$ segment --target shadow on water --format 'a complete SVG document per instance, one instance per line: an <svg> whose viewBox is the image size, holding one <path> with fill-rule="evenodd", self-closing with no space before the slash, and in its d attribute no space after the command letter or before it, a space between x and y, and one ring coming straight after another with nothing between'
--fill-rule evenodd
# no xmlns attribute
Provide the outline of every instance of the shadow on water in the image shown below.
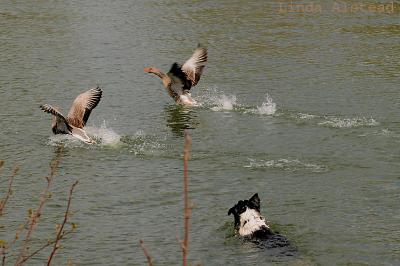
<svg viewBox="0 0 400 266"><path fill-rule="evenodd" d="M175 135L182 137L185 129L192 129L196 128L199 123L195 114L195 111L189 107L187 107L180 105L169 105L165 107L165 112L167 116L166 121L167 125Z"/></svg>

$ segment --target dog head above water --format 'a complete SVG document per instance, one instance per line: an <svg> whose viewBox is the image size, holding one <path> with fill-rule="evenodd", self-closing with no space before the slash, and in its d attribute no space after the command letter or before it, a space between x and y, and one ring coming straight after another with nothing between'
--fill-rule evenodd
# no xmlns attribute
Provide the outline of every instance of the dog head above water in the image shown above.
<svg viewBox="0 0 400 266"><path fill-rule="evenodd" d="M228 211L228 215L233 214L235 221L235 228L239 235L245 240L254 243L258 246L264 248L281 248L279 254L287 256L293 256L297 250L291 245L286 237L277 232L272 231L267 224L265 220L261 215L260 210L260 200L257 193L248 200L241 200Z"/></svg>
<svg viewBox="0 0 400 266"><path fill-rule="evenodd" d="M229 209L228 215L233 214L235 222L235 228L238 232L240 236L250 236L260 231L269 232L269 227L266 223L265 219L261 216L260 209L260 200L257 192L248 200L240 200L236 205Z"/></svg>

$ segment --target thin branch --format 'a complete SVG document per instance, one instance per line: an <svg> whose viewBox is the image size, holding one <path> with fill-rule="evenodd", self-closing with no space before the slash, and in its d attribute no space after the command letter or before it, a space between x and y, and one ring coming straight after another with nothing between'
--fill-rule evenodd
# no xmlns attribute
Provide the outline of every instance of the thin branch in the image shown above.
<svg viewBox="0 0 400 266"><path fill-rule="evenodd" d="M20 225L15 234L15 236L13 240L10 245L11 246L12 246L16 243L19 238L20 235L23 231L28 225L29 224L29 220L27 221L23 224Z"/></svg>
<svg viewBox="0 0 400 266"><path fill-rule="evenodd" d="M19 254L15 266L20 266L23 262L26 255L28 244L31 238L34 228L38 221L41 215L44 206L48 198L49 191L53 180L58 168L60 161L62 153L62 149L57 152L56 156L50 163L50 175L45 177L47 182L47 186L42 193L39 205L36 211L32 211L29 218L29 226Z"/></svg>
<svg viewBox="0 0 400 266"><path fill-rule="evenodd" d="M63 222L62 223L60 228L59 228L53 248L53 249L48 259L47 266L51 265L52 258L54 257L56 251L59 247L59 243L62 237L64 227L68 219L68 216L72 198L72 195L75 187L78 183L78 181L75 181L72 185L70 189L68 201L67 206L65 213Z"/></svg>
<svg viewBox="0 0 400 266"><path fill-rule="evenodd" d="M24 229L28 224L29 221L26 221L25 224L19 226L19 227L16 232L15 236L12 242L7 245L9 246L3 245L2 252L0 254L2 254L3 258L2 259L2 266L5 266L6 258L6 254L5 250L10 249L8 250L12 250L12 248L15 244L18 239L19 239L19 235L21 234Z"/></svg>
<svg viewBox="0 0 400 266"><path fill-rule="evenodd" d="M183 266L187 266L187 258L189 247L189 223L191 212L191 207L189 202L188 187L188 163L190 155L190 148L192 140L190 136L187 131L186 129L185 131L185 135L184 154L183 158L184 162L184 238L181 244L183 259Z"/></svg>
<svg viewBox="0 0 400 266"><path fill-rule="evenodd" d="M153 266L152 258L151 257L148 251L144 245L144 243L142 239L139 240L139 241L141 249L142 249L145 256L147 260L148 266Z"/></svg>
<svg viewBox="0 0 400 266"><path fill-rule="evenodd" d="M22 263L23 263L29 259L33 257L46 248L54 244L55 242L55 240L51 240L53 241L49 241L41 247L37 249L37 250L33 252L29 255L24 258L21 262ZM62 234L60 239L64 238L67 235L73 232L74 230L75 229L71 229L70 231L65 232Z"/></svg>
<svg viewBox="0 0 400 266"><path fill-rule="evenodd" d="M29 255L23 258L23 260L19 263L23 264L26 261L33 257L42 251L46 248L52 245L53 243L54 245L54 241L50 241L52 242L49 242L45 244Z"/></svg>
<svg viewBox="0 0 400 266"><path fill-rule="evenodd" d="M2 216L3 212L4 209L9 198L12 193L12 186L14 179L14 178L17 174L19 170L19 168L20 167L16 166L13 171L9 178L8 190L7 190L5 198L0 201L0 216ZM4 161L0 161L0 169L4 163L2 162Z"/></svg>

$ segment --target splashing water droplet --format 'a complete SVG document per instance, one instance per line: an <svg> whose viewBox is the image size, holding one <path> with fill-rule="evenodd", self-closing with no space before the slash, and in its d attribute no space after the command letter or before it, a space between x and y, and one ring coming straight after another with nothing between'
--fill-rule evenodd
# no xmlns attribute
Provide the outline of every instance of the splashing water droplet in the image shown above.
<svg viewBox="0 0 400 266"><path fill-rule="evenodd" d="M235 95L228 96L224 95L223 95L218 98L216 102L217 106L212 108L212 110L216 111L227 110L233 110L236 104L236 102L237 100Z"/></svg>
<svg viewBox="0 0 400 266"><path fill-rule="evenodd" d="M267 94L266 97L266 101L262 103L262 105L257 107L255 114L256 113L262 115L271 115L275 114L277 108L276 107L276 103L274 103L272 98Z"/></svg>
<svg viewBox="0 0 400 266"><path fill-rule="evenodd" d="M85 129L89 135L93 137L94 139L99 140L101 145L115 145L119 143L120 141L121 136L114 131L110 128L107 127L106 122L104 120L100 128L92 127L86 127Z"/></svg>

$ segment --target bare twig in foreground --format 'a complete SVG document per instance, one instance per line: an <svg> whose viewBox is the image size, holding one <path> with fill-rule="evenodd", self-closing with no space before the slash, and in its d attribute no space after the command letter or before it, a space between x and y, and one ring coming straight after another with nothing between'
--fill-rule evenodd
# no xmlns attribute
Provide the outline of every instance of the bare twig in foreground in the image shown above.
<svg viewBox="0 0 400 266"><path fill-rule="evenodd" d="M8 189L4 198L5 199L0 200L0 216L2 216L3 212L4 209L9 198L12 193L12 186L14 178L17 174L19 170L19 167L15 167L12 173L9 177L9 180ZM0 161L0 167L2 167L3 163L3 161Z"/></svg>
<svg viewBox="0 0 400 266"><path fill-rule="evenodd" d="M189 223L191 212L191 208L189 200L188 189L188 163L190 155L191 138L186 129L185 131L185 135L184 154L183 158L184 162L184 238L181 244L183 259L183 266L187 266L187 258L189 247Z"/></svg>
<svg viewBox="0 0 400 266"><path fill-rule="evenodd" d="M47 266L51 265L51 262L54 255L56 251L59 247L59 243L61 239L63 236L64 232L63 230L66 223L68 219L69 211L71 203L73 191L75 187L78 183L78 181L75 181L71 187L69 194L68 202L67 204L67 208L65 212L64 219L58 231L55 242L53 248L53 249L48 259Z"/></svg>
<svg viewBox="0 0 400 266"><path fill-rule="evenodd" d="M49 196L49 191L53 180L59 165L62 153L62 150L58 150L56 157L50 162L50 175L45 177L47 182L47 186L42 193L39 205L36 211L30 211L29 224L26 235L19 253L18 258L15 264L17 266L21 265L25 261L28 245L30 241L34 228L38 222L42 212L42 210Z"/></svg>
<svg viewBox="0 0 400 266"><path fill-rule="evenodd" d="M29 259L33 257L42 251L46 248L54 244L55 242L55 240L50 240L52 241L49 241L45 244L29 255L24 258L21 262L21 264L28 260ZM75 230L73 229L72 229L68 231L63 233L60 237L60 239L61 239L67 235L73 232Z"/></svg>
<svg viewBox="0 0 400 266"><path fill-rule="evenodd" d="M7 190L5 197L1 200L0 201L0 216L2 216L6 205L12 193L12 186L14 179L14 178L17 174L19 170L19 168L17 167L15 167L12 173L9 177L8 189ZM0 253L2 264L2 266L4 266L6 261L6 251L8 248L8 246L5 241L1 240L0 241ZM1 169L4 164L4 161L0 161L0 167Z"/></svg>
<svg viewBox="0 0 400 266"><path fill-rule="evenodd" d="M139 241L141 249L142 249L145 256L147 260L148 264L148 266L153 266L152 258L151 257L149 253L144 245L144 243L142 239L139 240Z"/></svg>

